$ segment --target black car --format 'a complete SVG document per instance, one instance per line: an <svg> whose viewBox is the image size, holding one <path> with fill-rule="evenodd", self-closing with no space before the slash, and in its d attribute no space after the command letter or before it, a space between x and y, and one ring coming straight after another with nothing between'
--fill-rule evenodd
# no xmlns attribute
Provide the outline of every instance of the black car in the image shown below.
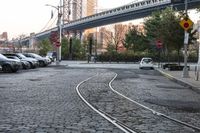
<svg viewBox="0 0 200 133"><path fill-rule="evenodd" d="M35 59L39 61L39 66L44 67L48 65L49 64L47 58L45 58L37 54L33 53L23 53L23 55L25 55L27 57Z"/></svg>
<svg viewBox="0 0 200 133"><path fill-rule="evenodd" d="M21 63L18 61L12 59L8 59L8 58L1 54L0 55L0 66L2 67L2 71L5 72L17 72L20 68Z"/></svg>
<svg viewBox="0 0 200 133"><path fill-rule="evenodd" d="M18 57L14 56L6 56L7 58L17 60L21 62L21 65L22 69L27 69L31 68L31 67L30 63L24 60L20 60Z"/></svg>
<svg viewBox="0 0 200 133"><path fill-rule="evenodd" d="M11 53L7 54L3 54L6 56L15 56L19 58L20 60L29 62L31 67L31 68L35 68L39 66L39 64L38 60L32 58L28 58L21 53Z"/></svg>

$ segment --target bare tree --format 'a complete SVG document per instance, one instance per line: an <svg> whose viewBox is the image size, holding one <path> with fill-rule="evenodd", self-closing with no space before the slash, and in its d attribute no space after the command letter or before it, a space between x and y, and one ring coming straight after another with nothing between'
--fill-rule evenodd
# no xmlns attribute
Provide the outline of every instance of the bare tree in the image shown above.
<svg viewBox="0 0 200 133"><path fill-rule="evenodd" d="M120 44L123 44L123 42L125 38L125 33L126 33L128 29L127 27L128 27L127 25L117 24L115 25L114 25L110 28L109 29L109 30L105 28L101 28L101 32L103 35L103 40L106 44L108 48L110 46L108 45L113 45L116 51L118 51Z"/></svg>
<svg viewBox="0 0 200 133"><path fill-rule="evenodd" d="M23 39L27 36L23 34L22 34L20 35L15 39L17 41L16 45L17 44L16 46L18 51L22 53L24 51L22 50L23 44L22 43Z"/></svg>

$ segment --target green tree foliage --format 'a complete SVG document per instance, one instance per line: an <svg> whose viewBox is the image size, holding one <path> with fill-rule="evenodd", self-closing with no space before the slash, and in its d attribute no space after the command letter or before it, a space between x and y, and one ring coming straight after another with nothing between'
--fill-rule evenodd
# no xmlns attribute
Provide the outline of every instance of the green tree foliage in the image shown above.
<svg viewBox="0 0 200 133"><path fill-rule="evenodd" d="M164 26L160 24L161 20L161 15L160 17L161 12L159 11L155 12L150 16L150 17L146 19L144 23L144 27L146 32L146 36L151 42L153 39L153 42L155 38L161 38L161 28Z"/></svg>
<svg viewBox="0 0 200 133"><path fill-rule="evenodd" d="M176 50L179 56L181 47L182 49L183 44L184 34L184 30L180 27L179 23L180 19L180 14L176 12L170 8L168 8L162 11L158 11L152 14L152 16L151 16L145 20L144 25L145 25L146 35L150 42L152 42L152 44L156 44L156 40L161 40L162 44L163 44L165 53L168 55L169 58L169 53L173 51L171 50Z"/></svg>
<svg viewBox="0 0 200 133"><path fill-rule="evenodd" d="M180 18L179 14L178 14L170 8L167 8L167 9L163 11L161 15L162 17L162 24L165 25L165 28L162 29L162 34L163 38L162 39L164 43L166 48L169 51L168 54L169 57L169 52L173 51L171 50L176 50L178 55L178 61L180 64L180 58L179 60L180 54L180 50L183 46L184 36L184 31L180 25L179 26Z"/></svg>
<svg viewBox="0 0 200 133"><path fill-rule="evenodd" d="M139 29L135 26L132 26L129 30L127 34L125 34L125 39L123 45L124 43L124 45L127 49L128 50L139 51L143 51L149 49L150 47L148 43L149 43L148 41L142 32L138 30Z"/></svg>
<svg viewBox="0 0 200 133"><path fill-rule="evenodd" d="M62 59L68 59L69 55L69 43L67 38L65 36L62 40L61 49Z"/></svg>
<svg viewBox="0 0 200 133"><path fill-rule="evenodd" d="M53 47L49 40L50 39L45 39L39 42L39 54L43 56L45 56L46 55L48 51L52 51L53 49Z"/></svg>
<svg viewBox="0 0 200 133"><path fill-rule="evenodd" d="M107 48L108 53L113 53L114 51L117 52L116 49L115 45L111 43L107 45L109 46Z"/></svg>
<svg viewBox="0 0 200 133"><path fill-rule="evenodd" d="M84 59L85 57L85 49L83 45L81 45L81 43L79 39L75 38L73 38L72 41L72 48L73 58L76 59Z"/></svg>

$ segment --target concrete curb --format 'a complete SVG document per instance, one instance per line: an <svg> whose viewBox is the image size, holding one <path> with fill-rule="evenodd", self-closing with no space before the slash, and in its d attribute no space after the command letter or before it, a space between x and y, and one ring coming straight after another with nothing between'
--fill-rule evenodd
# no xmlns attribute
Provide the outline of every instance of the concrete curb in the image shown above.
<svg viewBox="0 0 200 133"><path fill-rule="evenodd" d="M190 83L188 83L188 82L177 78L159 69L155 69L162 74L162 75L166 77L172 81L173 81L183 86L188 87L188 88L193 90L194 91L198 93L200 93L200 91L199 87L195 86Z"/></svg>

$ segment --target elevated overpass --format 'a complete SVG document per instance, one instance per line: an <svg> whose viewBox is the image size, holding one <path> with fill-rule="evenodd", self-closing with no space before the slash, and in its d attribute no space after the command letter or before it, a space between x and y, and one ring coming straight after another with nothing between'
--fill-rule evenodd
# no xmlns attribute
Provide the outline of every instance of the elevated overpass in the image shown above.
<svg viewBox="0 0 200 133"><path fill-rule="evenodd" d="M66 31L74 31L87 29L114 23L132 20L145 17L149 15L153 12L159 10L165 9L167 7L171 7L178 10L184 10L185 6L184 0L144 0L142 1L133 3L119 7L109 10L99 13L86 17L67 23L63 25L63 30ZM35 38L39 39L39 40L47 37L50 35L51 31L55 31L59 29L56 27L49 30L39 33L35 34ZM198 7L200 4L200 0L187 0L188 2L188 9L192 9ZM24 41L29 41L30 38L28 38Z"/></svg>

